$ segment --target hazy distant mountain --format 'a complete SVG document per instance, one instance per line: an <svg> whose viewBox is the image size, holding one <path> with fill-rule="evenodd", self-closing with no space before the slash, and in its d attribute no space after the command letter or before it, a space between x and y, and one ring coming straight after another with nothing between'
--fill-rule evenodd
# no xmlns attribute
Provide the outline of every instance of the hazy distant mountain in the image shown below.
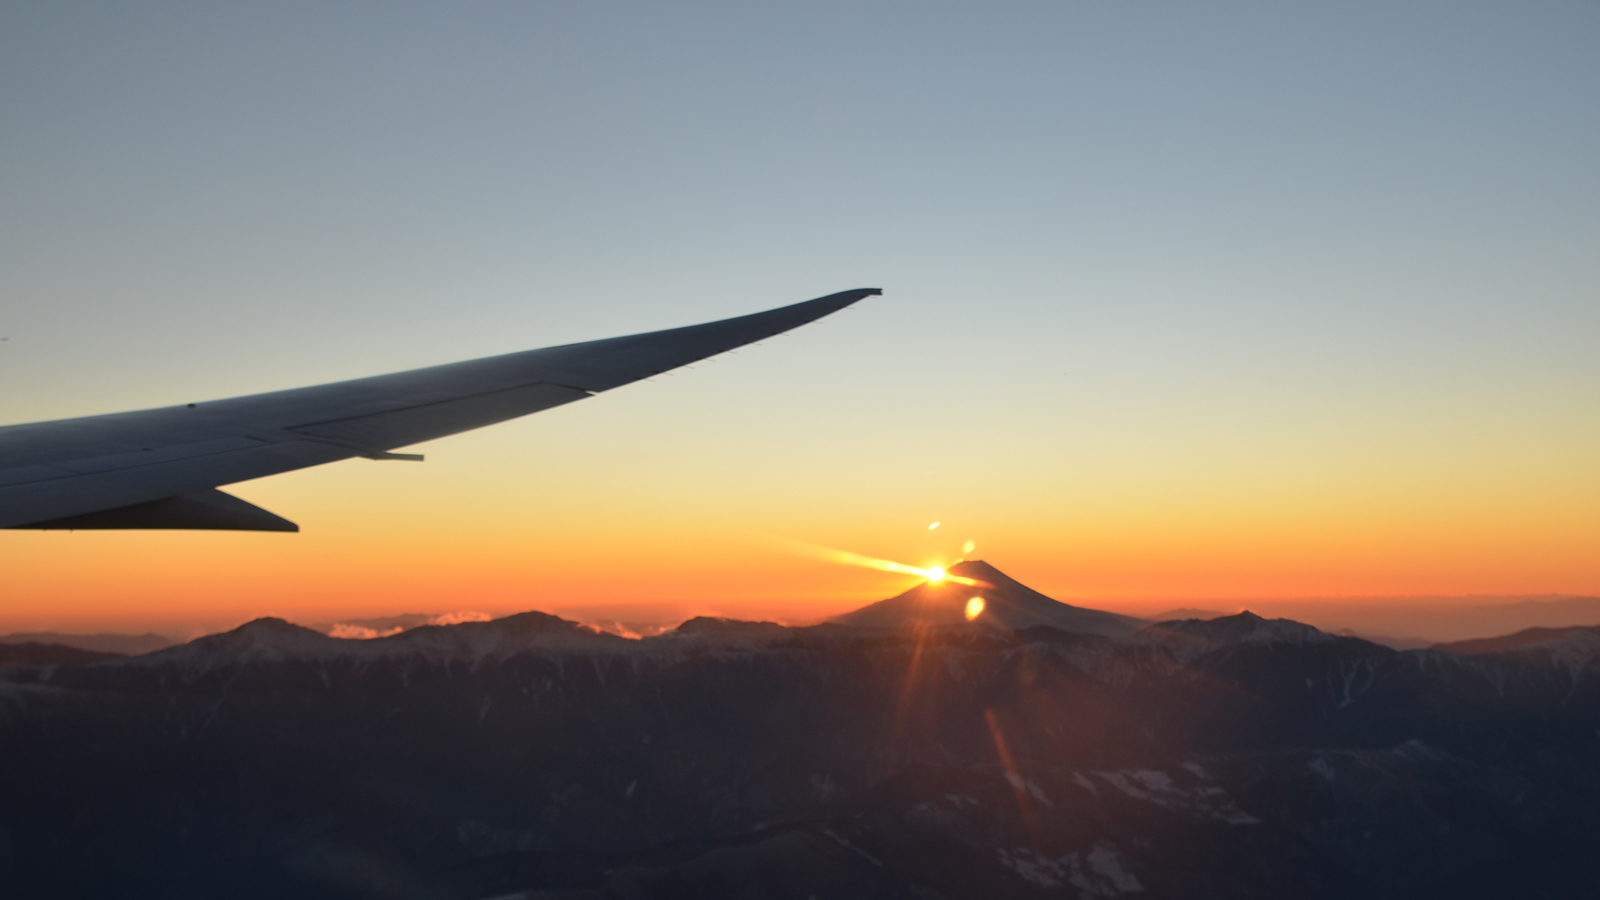
<svg viewBox="0 0 1600 900"><path fill-rule="evenodd" d="M1031 589L981 560L963 561L949 568L950 573L986 584L979 588L948 581L939 583L925 582L897 596L830 619L835 623L859 627L894 628L966 624L968 602L975 597L984 599L983 611L975 621L1017 631L1042 624L1072 632L1110 636L1129 635L1150 623L1144 620L1103 611L1077 607L1062 603Z"/></svg>
<svg viewBox="0 0 1600 900"><path fill-rule="evenodd" d="M1426 639L1413 637L1397 637L1389 635L1358 632L1348 627L1331 632L1340 636L1353 637L1399 650L1421 649L1435 647L1435 642Z"/></svg>
<svg viewBox="0 0 1600 900"><path fill-rule="evenodd" d="M1397 644L1453 642L1507 634L1533 627L1567 627L1600 622L1600 598L1552 596L1518 598L1496 597L1399 597L1273 599L1249 600L1249 606L1260 613L1308 622L1326 631L1348 630L1359 635L1393 635Z"/></svg>
<svg viewBox="0 0 1600 900"><path fill-rule="evenodd" d="M1530 628L1508 635L1432 645L1433 649L1460 655L1481 655L1501 652L1558 639L1577 632L1587 632L1600 635L1600 625L1592 626L1575 626L1563 628Z"/></svg>
<svg viewBox="0 0 1600 900"><path fill-rule="evenodd" d="M53 644L106 653L129 655L139 655L172 646L178 642L171 638L151 633L136 635L109 633L81 634L65 634L53 632L31 632L27 633L16 633L0 636L0 644L15 644L26 643Z"/></svg>
<svg viewBox="0 0 1600 900"><path fill-rule="evenodd" d="M70 665L122 658L124 654L98 652L65 645L28 642L24 643L0 643L0 669L23 665L29 666L48 665Z"/></svg>
<svg viewBox="0 0 1600 900"><path fill-rule="evenodd" d="M1354 637L1398 650L1427 648L1434 645L1434 641L1411 637L1395 637L1384 634L1360 632L1347 627L1335 629L1329 629L1330 633L1346 637ZM1149 621L1158 623L1162 622L1188 620L1194 619L1207 621L1231 615L1217 610L1197 608L1178 608L1156 615L1143 617Z"/></svg>
<svg viewBox="0 0 1600 900"><path fill-rule="evenodd" d="M1231 614L1216 610L1185 607L1169 610L1156 615L1142 617L1151 622L1160 622L1195 619L1202 620L1210 620Z"/></svg>
<svg viewBox="0 0 1600 900"><path fill-rule="evenodd" d="M1566 619L1575 618L1579 622L1591 622L1600 621L1600 597L1581 597L1552 595L1526 598L1508 602L1503 598L1495 598L1498 602L1475 604L1469 608L1472 613L1515 621L1525 616L1540 619Z"/></svg>
<svg viewBox="0 0 1600 900"><path fill-rule="evenodd" d="M1263 898L1600 896L1600 772L1593 764L1600 709L1600 671L1549 640L1484 658L1391 649L1252 614L1163 623L1117 639L1048 627L893 629L828 624L805 628L698 617L661 636L631 641L537 612L489 622L420 627L374 640L341 640L279 620L263 620L145 656L84 666L16 667L0 673L0 881L8 898L119 896L267 898L891 898L1044 897ZM989 571L1000 600L1017 592Z"/></svg>

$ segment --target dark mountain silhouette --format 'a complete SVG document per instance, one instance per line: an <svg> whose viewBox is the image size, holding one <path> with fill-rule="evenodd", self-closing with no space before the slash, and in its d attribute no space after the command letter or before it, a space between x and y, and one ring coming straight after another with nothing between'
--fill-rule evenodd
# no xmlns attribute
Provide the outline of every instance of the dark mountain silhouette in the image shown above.
<svg viewBox="0 0 1600 900"><path fill-rule="evenodd" d="M1246 610L1235 615L1210 618L1167 621L1144 629L1141 640L1159 639L1165 636L1181 636L1198 640L1208 647L1237 646L1252 644L1300 644L1328 642L1334 637L1306 624L1283 618L1267 619Z"/></svg>
<svg viewBox="0 0 1600 900"><path fill-rule="evenodd" d="M0 643L0 669L21 665L73 665L122 658L124 654L96 652L59 644L29 643Z"/></svg>
<svg viewBox="0 0 1600 900"><path fill-rule="evenodd" d="M230 678L278 663L326 665L370 665L376 662L402 660L409 664L478 666L528 652L623 651L635 648L637 643L541 612L526 612L486 622L418 626L386 637L370 639L341 639L277 618L261 618L224 633L204 637L127 661L130 668L179 673L191 680L219 675Z"/></svg>
<svg viewBox="0 0 1600 900"><path fill-rule="evenodd" d="M133 635L112 633L70 634L51 632L25 632L0 636L0 645L26 643L55 644L92 651L128 655L139 655L172 646L179 642L171 638L151 633Z"/></svg>
<svg viewBox="0 0 1600 900"><path fill-rule="evenodd" d="M1251 600L1248 605L1262 614L1304 621L1328 631L1348 630L1363 636L1389 635L1399 642L1411 644L1423 640L1424 646L1504 635L1532 627L1557 628L1600 623L1600 598L1552 596L1521 598L1474 596L1438 597L1284 598Z"/></svg>
<svg viewBox="0 0 1600 900"><path fill-rule="evenodd" d="M949 569L950 573L983 583L977 587L946 581L939 583L925 582L893 598L880 601L830 620L835 623L860 627L889 627L965 625L968 600L977 596L984 600L984 610L975 621L1017 631L1042 624L1072 632L1110 636L1126 636L1149 624L1144 620L1097 610L1076 607L1054 600L1020 583L984 561L972 560L958 563Z"/></svg>
<svg viewBox="0 0 1600 900"><path fill-rule="evenodd" d="M415 628L383 639L341 640L271 618L142 657L73 666L14 667L0 672L0 875L6 897L321 898L1039 898L1471 898L1600 896L1592 849L1600 843L1600 672L1539 642L1487 657L1400 651L1253 614L1157 624L1118 639L1057 628L788 626L699 617L657 637L630 641L538 612L488 622Z"/></svg>
<svg viewBox="0 0 1600 900"><path fill-rule="evenodd" d="M1590 630L1578 630L1550 640L1528 644L1494 654L1498 659L1561 669L1571 673L1576 688L1580 673L1600 669L1600 634Z"/></svg>
<svg viewBox="0 0 1600 900"><path fill-rule="evenodd" d="M1128 639L1130 643L1161 646L1171 652L1176 659L1185 662L1213 652L1248 647L1267 647L1276 645L1299 646L1322 644L1338 640L1335 636L1324 633L1311 626L1285 619L1265 619L1247 610L1236 615L1209 619L1195 619L1164 622L1147 627Z"/></svg>
<svg viewBox="0 0 1600 900"><path fill-rule="evenodd" d="M1193 619L1209 620L1230 614L1224 611L1187 607L1171 609L1157 615L1143 616L1147 621L1158 622Z"/></svg>

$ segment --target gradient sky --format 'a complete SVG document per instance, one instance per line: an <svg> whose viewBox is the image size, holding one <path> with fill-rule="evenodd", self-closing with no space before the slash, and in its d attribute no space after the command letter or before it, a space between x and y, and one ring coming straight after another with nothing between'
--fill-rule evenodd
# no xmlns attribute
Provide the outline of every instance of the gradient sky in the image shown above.
<svg viewBox="0 0 1600 900"><path fill-rule="evenodd" d="M0 631L225 627L264 613L308 621L415 611L558 609L651 602L741 616L817 617L900 591L914 578L826 565L784 552L782 537L920 564L953 558L970 538L980 556L1053 597L1114 608L1188 598L1600 592L1600 7L1593 3L426 4L0 3L0 337L0 423L35 421L239 395L722 318L864 285L886 290L853 310L708 364L505 425L422 445L426 464L350 461L239 485L229 490L301 524L301 534L0 532Z"/></svg>

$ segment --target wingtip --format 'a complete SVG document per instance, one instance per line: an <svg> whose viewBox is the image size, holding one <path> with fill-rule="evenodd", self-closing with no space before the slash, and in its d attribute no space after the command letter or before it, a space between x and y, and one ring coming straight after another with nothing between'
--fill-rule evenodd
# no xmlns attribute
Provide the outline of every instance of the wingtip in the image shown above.
<svg viewBox="0 0 1600 900"><path fill-rule="evenodd" d="M879 288L860 288L841 292L823 297L814 302L832 301L838 304L839 308L853 304L867 297L882 295L883 291Z"/></svg>
<svg viewBox="0 0 1600 900"><path fill-rule="evenodd" d="M882 290L878 288L859 288L831 294L753 315L765 317L774 314L785 314L791 311L805 311L808 317L806 321L814 320L850 306L869 296L882 295ZM788 325L783 330L794 326Z"/></svg>

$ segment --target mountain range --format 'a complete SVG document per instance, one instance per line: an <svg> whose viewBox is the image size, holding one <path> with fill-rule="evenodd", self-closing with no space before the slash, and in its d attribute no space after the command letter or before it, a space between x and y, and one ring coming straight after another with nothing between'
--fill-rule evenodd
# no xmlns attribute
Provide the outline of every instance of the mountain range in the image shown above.
<svg viewBox="0 0 1600 900"><path fill-rule="evenodd" d="M988 585L989 620L924 613L972 594L915 591L884 602L865 624L833 622L805 628L697 617L655 638L625 639L539 612L451 625L426 625L372 640L343 640L272 618L146 655L73 665L16 666L0 673L0 877L8 897L607 898L1098 898L1593 897L1600 893L1592 852L1600 843L1600 636L1578 631L1474 655L1390 648L1255 614L1165 622L1111 635L1061 627L1106 620L1051 606L995 569L972 567Z"/></svg>

